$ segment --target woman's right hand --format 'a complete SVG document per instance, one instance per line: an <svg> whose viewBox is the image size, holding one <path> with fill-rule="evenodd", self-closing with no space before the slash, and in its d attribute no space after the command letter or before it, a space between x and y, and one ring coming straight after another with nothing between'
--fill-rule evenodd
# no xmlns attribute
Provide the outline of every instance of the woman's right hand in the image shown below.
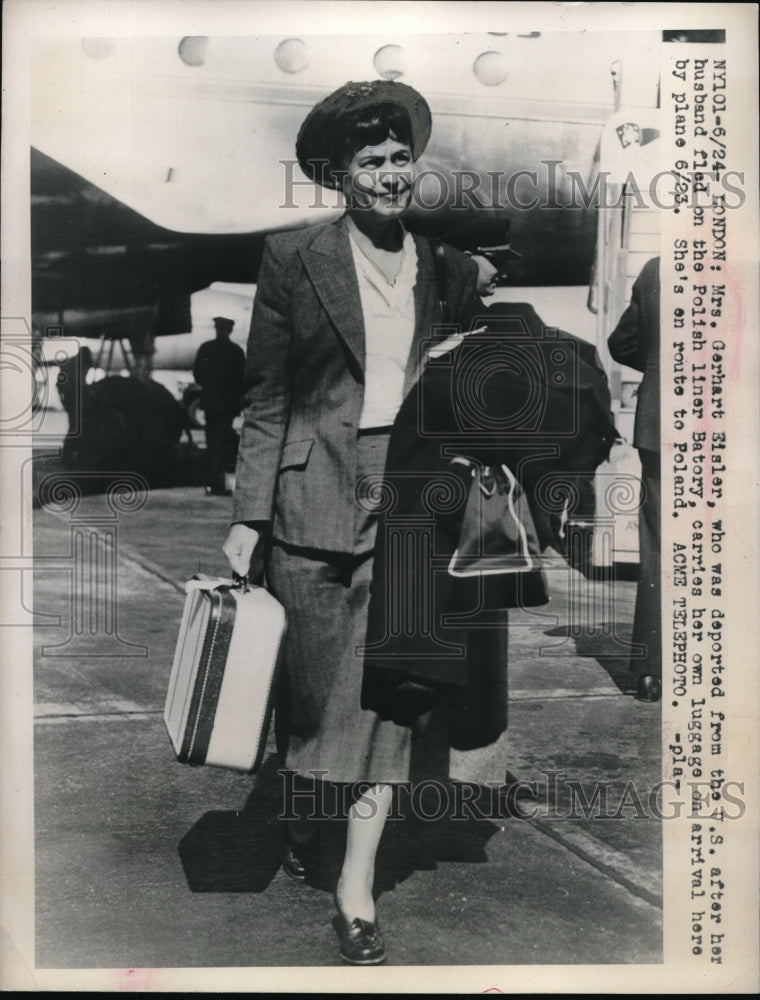
<svg viewBox="0 0 760 1000"><path fill-rule="evenodd" d="M242 523L235 523L231 527L222 549L233 571L243 577L247 577L250 569L252 557L260 536L259 531Z"/></svg>

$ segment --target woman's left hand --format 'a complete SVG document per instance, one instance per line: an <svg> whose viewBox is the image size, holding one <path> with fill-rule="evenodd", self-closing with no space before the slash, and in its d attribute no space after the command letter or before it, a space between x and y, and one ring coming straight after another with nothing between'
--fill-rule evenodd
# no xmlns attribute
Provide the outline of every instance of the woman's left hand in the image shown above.
<svg viewBox="0 0 760 1000"><path fill-rule="evenodd" d="M248 576L254 551L259 540L260 534L257 530L242 523L235 523L231 527L222 549L233 571L244 578Z"/></svg>

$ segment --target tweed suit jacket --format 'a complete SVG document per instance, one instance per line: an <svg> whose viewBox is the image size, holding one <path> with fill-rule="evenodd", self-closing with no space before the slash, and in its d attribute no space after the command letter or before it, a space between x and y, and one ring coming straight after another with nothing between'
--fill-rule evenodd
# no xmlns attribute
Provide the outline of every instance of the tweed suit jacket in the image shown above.
<svg viewBox="0 0 760 1000"><path fill-rule="evenodd" d="M633 286L631 301L608 340L609 353L617 361L644 373L638 392L634 429L634 447L660 452L660 362L660 301L659 256L646 263Z"/></svg>
<svg viewBox="0 0 760 1000"><path fill-rule="evenodd" d="M273 538L297 546L342 553L353 551L358 428L364 399L365 337L359 290L345 216L333 224L268 236L260 271L248 343L244 395L244 417L239 449L233 509L234 521L271 521ZM414 292L415 328L406 370L405 388L410 389L420 372L423 341L444 334L436 329L442 316L432 248L428 240L414 236L419 264ZM444 247L450 314L465 323L476 310L477 268L469 258L450 247Z"/></svg>

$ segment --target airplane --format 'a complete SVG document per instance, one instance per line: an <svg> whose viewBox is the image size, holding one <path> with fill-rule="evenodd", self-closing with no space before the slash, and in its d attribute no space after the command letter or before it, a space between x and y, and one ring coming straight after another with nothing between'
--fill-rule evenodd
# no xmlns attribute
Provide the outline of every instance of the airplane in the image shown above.
<svg viewBox="0 0 760 1000"><path fill-rule="evenodd" d="M574 34L532 32L448 35L389 38L377 36L230 37L49 39L35 45L32 70L32 216L33 310L43 328L62 324L70 336L91 331L110 317L126 329L130 319L119 309L154 307L153 334L187 333L187 295L216 281L254 282L266 232L327 221L342 210L329 193L308 183L294 162L294 144L299 125L311 105L346 81L384 77L410 83L428 98L433 115L433 134L417 168L422 178L415 216L446 233L457 228L463 216L487 217L490 226L508 220L521 256L510 272L513 286L587 286L597 238L595 206L564 207L574 174L587 190L597 172L602 128L616 110L657 107L660 32ZM138 326L147 319L139 312L131 317ZM517 177L510 196L504 184ZM98 316L99 307L114 315Z"/></svg>
<svg viewBox="0 0 760 1000"><path fill-rule="evenodd" d="M610 370L616 404L629 400L637 376L611 365L605 343L642 264L660 248L654 213L634 212L624 198L612 211L599 204L596 181L611 163L612 187L624 188L625 166L644 164L647 148L641 136L658 134L661 32L499 32L429 35L199 36L146 38L52 38L37 42L32 53L31 141L32 320L44 363L51 363L49 342L71 337L93 344L108 367L188 372L198 344L212 335L211 315L232 315L236 322L233 338L244 345L264 239L269 232L327 222L342 211L339 197L308 182L295 163L294 143L302 119L318 100L348 80L398 79L416 88L428 99L434 120L431 139L417 166L416 200L408 226L456 241L457 232L510 233L511 245L520 252L498 297L531 302L547 324L564 328L594 343Z"/></svg>

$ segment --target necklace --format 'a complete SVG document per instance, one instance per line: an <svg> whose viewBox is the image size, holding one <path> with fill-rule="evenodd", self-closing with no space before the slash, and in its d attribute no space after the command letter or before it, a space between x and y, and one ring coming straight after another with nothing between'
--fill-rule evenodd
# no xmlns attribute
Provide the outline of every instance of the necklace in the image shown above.
<svg viewBox="0 0 760 1000"><path fill-rule="evenodd" d="M390 287L394 287L403 266L404 261L405 251L403 247L399 253L393 255L398 259L398 265L392 277L365 251L361 244L357 244L362 254L369 262L380 276ZM394 258L393 264L397 262Z"/></svg>
<svg viewBox="0 0 760 1000"><path fill-rule="evenodd" d="M394 287L397 279L403 267L405 256L405 246L403 242L400 251L378 251L383 255L381 259L388 263L397 264L395 271L391 276L369 253L364 244L367 238L353 223L353 231L354 241L365 259L369 262L387 285Z"/></svg>

